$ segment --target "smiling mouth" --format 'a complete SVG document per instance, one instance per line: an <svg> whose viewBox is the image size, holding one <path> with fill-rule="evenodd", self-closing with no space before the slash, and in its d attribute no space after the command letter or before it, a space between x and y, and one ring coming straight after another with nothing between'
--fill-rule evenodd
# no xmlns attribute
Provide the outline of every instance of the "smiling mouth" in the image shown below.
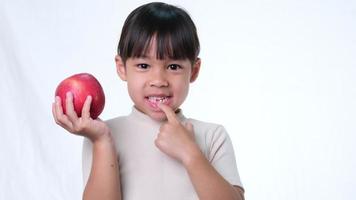
<svg viewBox="0 0 356 200"><path fill-rule="evenodd" d="M147 100L150 102L154 104L163 103L163 104L167 103L169 98L171 97L169 96L150 96L145 98L149 99Z"/></svg>
<svg viewBox="0 0 356 200"><path fill-rule="evenodd" d="M155 95L147 96L145 97L146 101L151 108L156 111L160 111L159 104L164 104L168 106L172 103L172 96L168 95L164 95L160 94L162 95Z"/></svg>

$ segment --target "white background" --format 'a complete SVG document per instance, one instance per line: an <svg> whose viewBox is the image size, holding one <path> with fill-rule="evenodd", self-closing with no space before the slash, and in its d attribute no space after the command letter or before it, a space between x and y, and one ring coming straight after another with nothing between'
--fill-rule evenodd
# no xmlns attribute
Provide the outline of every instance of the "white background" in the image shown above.
<svg viewBox="0 0 356 200"><path fill-rule="evenodd" d="M356 159L355 155L356 135L356 2L349 0L308 0L288 1L276 0L270 1L254 0L188 1L168 1L184 7L191 15L197 26L201 42L202 71L197 81L191 85L191 92L183 107L186 116L225 125L232 138L236 153L239 170L246 192L246 200L356 200L354 189L356 185ZM54 123L50 112L56 86L63 79L78 72L89 72L96 76L103 86L106 94L106 106L101 118L106 119L130 113L132 104L127 93L125 83L119 80L115 72L114 58L123 21L132 10L147 1L91 0L0 0L0 7L0 156L0 200L45 200L82 199L81 152L82 138L67 133Z"/></svg>

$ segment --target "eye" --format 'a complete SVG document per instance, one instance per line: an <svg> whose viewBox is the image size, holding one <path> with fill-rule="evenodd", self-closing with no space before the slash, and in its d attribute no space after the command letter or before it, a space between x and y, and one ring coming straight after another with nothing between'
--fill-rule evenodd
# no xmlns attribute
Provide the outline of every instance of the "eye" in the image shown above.
<svg viewBox="0 0 356 200"><path fill-rule="evenodd" d="M137 64L137 67L140 69L148 69L149 65L144 63L139 63L141 64Z"/></svg>
<svg viewBox="0 0 356 200"><path fill-rule="evenodd" d="M171 70L176 71L180 69L182 69L182 67L180 65L176 64L170 64L167 68Z"/></svg>

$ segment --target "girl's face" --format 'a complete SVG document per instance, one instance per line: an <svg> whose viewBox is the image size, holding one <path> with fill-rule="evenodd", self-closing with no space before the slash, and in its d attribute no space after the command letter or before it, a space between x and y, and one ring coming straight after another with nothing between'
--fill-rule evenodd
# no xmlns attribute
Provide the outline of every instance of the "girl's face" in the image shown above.
<svg viewBox="0 0 356 200"><path fill-rule="evenodd" d="M126 64L123 63L120 56L116 56L116 60L117 72L122 80L127 81L128 91L130 96L134 103L136 108L142 112L148 115L154 120L161 121L166 119L165 113L158 107L158 103L168 104L175 112L184 101L189 91L189 84L197 78L200 67L200 58L192 65L189 59L181 60L176 60L166 59L160 60L156 58L156 44L155 39L153 39L145 56L137 58L130 58L126 60Z"/></svg>

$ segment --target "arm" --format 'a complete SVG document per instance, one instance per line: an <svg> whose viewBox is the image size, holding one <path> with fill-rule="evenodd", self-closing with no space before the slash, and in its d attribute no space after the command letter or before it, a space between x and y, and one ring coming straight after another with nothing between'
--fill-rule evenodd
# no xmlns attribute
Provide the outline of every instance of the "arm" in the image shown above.
<svg viewBox="0 0 356 200"><path fill-rule="evenodd" d="M205 157L195 142L194 137L192 124L186 124L183 126L176 117L174 111L167 106L160 104L160 107L166 114L168 122L161 126L158 136L155 142L157 147L163 152L182 163L186 169L193 185L198 195L200 200L244 200L244 193L242 189L236 186L233 186L222 177L215 169Z"/></svg>
<svg viewBox="0 0 356 200"><path fill-rule="evenodd" d="M88 181L85 188L83 196L83 200L98 199L104 199L121 200L120 182L119 175L119 170L116 151L112 138L109 132L105 138L93 142L93 158L91 170Z"/></svg>
<svg viewBox="0 0 356 200"><path fill-rule="evenodd" d="M187 170L187 171L196 191L198 195L200 200L217 200L215 199L224 200L244 200L244 193L242 189L237 186L233 186L224 179L214 168L200 151L201 150L197 150L196 152L191 154L191 155L183 164Z"/></svg>
<svg viewBox="0 0 356 200"><path fill-rule="evenodd" d="M63 109L61 103L61 99L57 96L55 102L52 106L52 110L54 118L57 124L74 134L86 137L93 143L93 161L90 175L83 194L83 199L87 200L94 199L117 200L121 200L121 195L119 173L116 151L109 128L104 122L99 119L95 119L90 118L90 112L91 97L87 98L84 104L81 117L78 117L73 107L73 96L69 92L66 97L66 114L63 113Z"/></svg>

